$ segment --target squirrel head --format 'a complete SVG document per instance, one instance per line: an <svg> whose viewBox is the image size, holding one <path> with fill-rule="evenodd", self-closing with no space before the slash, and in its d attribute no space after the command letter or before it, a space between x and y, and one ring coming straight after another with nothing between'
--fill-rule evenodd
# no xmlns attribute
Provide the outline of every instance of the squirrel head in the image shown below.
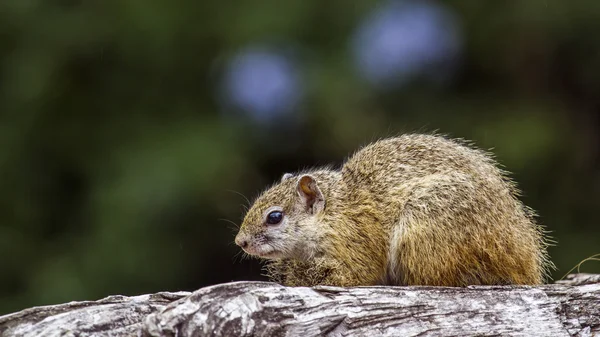
<svg viewBox="0 0 600 337"><path fill-rule="evenodd" d="M322 219L327 207L327 199L332 183L336 178L337 172L324 170L295 175L287 173L282 176L281 181L264 192L257 198L245 216L234 242L247 253L254 256L267 259L281 259L285 258L306 259L314 255L317 250L316 244L320 236L318 224Z"/></svg>

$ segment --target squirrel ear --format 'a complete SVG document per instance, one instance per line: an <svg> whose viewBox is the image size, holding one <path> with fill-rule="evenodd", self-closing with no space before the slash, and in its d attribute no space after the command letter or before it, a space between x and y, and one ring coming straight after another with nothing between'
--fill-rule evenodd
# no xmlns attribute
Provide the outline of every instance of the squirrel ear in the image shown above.
<svg viewBox="0 0 600 337"><path fill-rule="evenodd" d="M300 199L304 206L306 210L308 210L313 214L320 212L325 208L325 200L323 195L317 184L316 180L312 176L308 175L302 175L298 181L297 190Z"/></svg>
<svg viewBox="0 0 600 337"><path fill-rule="evenodd" d="M281 183L282 182L294 176L292 175L294 174L289 173L285 173L285 175L284 173L281 179Z"/></svg>

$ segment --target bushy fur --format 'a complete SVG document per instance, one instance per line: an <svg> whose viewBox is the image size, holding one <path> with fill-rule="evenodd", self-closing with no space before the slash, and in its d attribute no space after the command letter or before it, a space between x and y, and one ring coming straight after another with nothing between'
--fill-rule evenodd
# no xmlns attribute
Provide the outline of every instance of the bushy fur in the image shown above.
<svg viewBox="0 0 600 337"><path fill-rule="evenodd" d="M348 159L340 170L322 169L284 176L282 180L258 197L246 215L236 239L238 243L245 241L249 253L270 259L267 270L273 280L290 286L311 286L321 284L343 286L374 285L378 284L409 285L463 286L477 284L541 284L552 266L547 255L547 241L541 228L535 222L533 212L519 201L515 185L489 155L462 142L435 135L410 134L378 141L361 149ZM286 215L280 225L265 225L266 211L275 206Z"/></svg>

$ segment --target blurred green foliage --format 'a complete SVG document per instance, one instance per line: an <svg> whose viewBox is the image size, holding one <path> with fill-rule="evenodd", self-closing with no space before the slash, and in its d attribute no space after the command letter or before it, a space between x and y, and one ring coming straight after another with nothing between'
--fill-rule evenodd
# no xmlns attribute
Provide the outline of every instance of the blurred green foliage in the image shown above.
<svg viewBox="0 0 600 337"><path fill-rule="evenodd" d="M437 131L474 140L480 147L490 148L522 187L525 203L534 208L559 244L550 250L561 275L585 257L600 252L600 57L600 2L547 0L486 2L465 0L447 3L461 21L465 48L460 69L448 85L440 86L415 81L406 87L376 90L358 76L350 61L348 42L358 23L378 3L361 0L351 3L307 0L273 1L147 1L4 0L0 4L0 314L36 305L97 298L113 294L135 294L165 290L190 290L218 282L261 278L257 261L241 261L232 242L235 228L225 220L239 223L246 201L237 193L252 197L285 172L328 163L340 163L354 149L376 138L408 131ZM303 116L299 124L279 122L261 126L238 115L223 114L216 98L222 62L248 44L288 41L303 50L301 69L307 94L298 112ZM600 265L590 261L582 270L600 273Z"/></svg>

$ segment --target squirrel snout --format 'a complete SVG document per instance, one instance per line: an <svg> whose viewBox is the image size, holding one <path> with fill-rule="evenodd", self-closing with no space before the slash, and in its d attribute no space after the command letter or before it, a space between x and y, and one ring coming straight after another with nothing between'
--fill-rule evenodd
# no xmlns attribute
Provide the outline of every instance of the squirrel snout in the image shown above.
<svg viewBox="0 0 600 337"><path fill-rule="evenodd" d="M242 248L246 248L248 245L248 240L240 235L237 235L235 239L235 243Z"/></svg>

